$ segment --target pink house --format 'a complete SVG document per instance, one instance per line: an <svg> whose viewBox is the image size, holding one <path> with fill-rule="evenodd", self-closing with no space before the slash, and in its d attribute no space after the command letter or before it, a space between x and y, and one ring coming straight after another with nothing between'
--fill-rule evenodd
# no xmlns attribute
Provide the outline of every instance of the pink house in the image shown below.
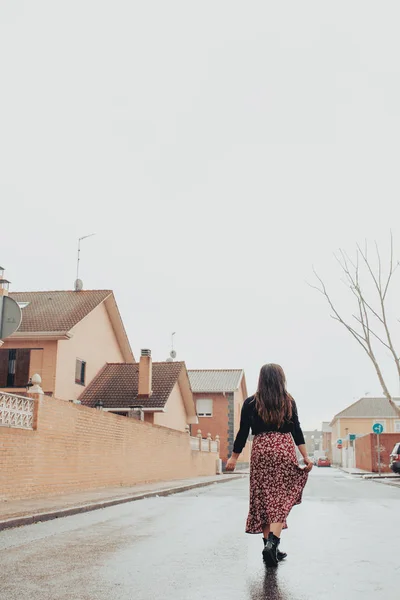
<svg viewBox="0 0 400 600"><path fill-rule="evenodd" d="M19 330L0 345L0 389L13 393L24 392L30 377L37 372L42 377L42 387L45 393L64 400L77 400L84 389L107 362L120 363L134 363L134 358L113 293L109 290L90 290L86 291L51 291L11 293L8 295L18 302L22 310L22 322Z"/></svg>

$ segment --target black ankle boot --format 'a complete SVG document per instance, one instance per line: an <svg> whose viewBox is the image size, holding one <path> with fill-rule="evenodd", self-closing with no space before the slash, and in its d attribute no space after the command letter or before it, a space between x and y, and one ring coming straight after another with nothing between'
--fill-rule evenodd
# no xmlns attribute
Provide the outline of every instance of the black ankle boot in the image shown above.
<svg viewBox="0 0 400 600"><path fill-rule="evenodd" d="M277 556L278 562L280 562L287 558L287 553L283 552L281 552L278 548L277 551ZM263 538L264 546L264 548L267 542L267 538Z"/></svg>
<svg viewBox="0 0 400 600"><path fill-rule="evenodd" d="M278 538L271 532L266 540L263 552L263 558L266 566L270 567L277 566L278 562L278 558L277 554L280 538Z"/></svg>

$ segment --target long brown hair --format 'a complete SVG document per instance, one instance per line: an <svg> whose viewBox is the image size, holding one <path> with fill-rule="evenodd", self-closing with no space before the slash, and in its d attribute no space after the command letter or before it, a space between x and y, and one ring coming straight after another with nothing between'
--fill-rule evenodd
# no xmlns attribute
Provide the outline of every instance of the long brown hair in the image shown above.
<svg viewBox="0 0 400 600"><path fill-rule="evenodd" d="M274 426L281 427L285 419L290 419L292 415L292 398L288 393L286 389L286 378L282 367L276 364L267 364L261 367L257 391L255 395L256 409L261 419L265 422L273 424Z"/></svg>

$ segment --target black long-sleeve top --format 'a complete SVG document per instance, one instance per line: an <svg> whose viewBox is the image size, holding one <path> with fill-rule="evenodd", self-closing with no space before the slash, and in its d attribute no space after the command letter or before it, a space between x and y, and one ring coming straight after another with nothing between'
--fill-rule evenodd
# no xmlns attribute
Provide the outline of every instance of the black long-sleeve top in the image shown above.
<svg viewBox="0 0 400 600"><path fill-rule="evenodd" d="M257 412L256 407L255 397L252 396L246 399L242 407L241 414L240 428L236 436L233 448L234 453L240 454L245 446L250 430L254 436L260 433L268 432L291 433L297 446L305 444L304 436L299 421L296 403L292 399L292 415L291 419L286 419L280 428L270 423L263 421Z"/></svg>

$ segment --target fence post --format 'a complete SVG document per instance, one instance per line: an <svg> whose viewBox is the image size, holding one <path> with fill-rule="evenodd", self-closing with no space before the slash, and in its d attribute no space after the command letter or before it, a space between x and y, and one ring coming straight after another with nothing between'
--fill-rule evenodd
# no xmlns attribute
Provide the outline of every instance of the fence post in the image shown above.
<svg viewBox="0 0 400 600"><path fill-rule="evenodd" d="M211 446L212 440L211 433L209 433L207 434L208 446L208 451L211 452Z"/></svg>
<svg viewBox="0 0 400 600"><path fill-rule="evenodd" d="M217 443L217 451L219 455L220 452L220 436L218 435L216 435L215 439Z"/></svg>
<svg viewBox="0 0 400 600"><path fill-rule="evenodd" d="M41 378L37 373L32 376L31 382L32 384L29 389L28 395L33 401L33 421L32 426L33 430L37 430L38 426L38 422L40 402L41 399L44 395L43 389L41 387L41 382L42 382Z"/></svg>
<svg viewBox="0 0 400 600"><path fill-rule="evenodd" d="M198 429L197 434L198 441L199 447L199 451L203 450L202 449L202 433L200 429Z"/></svg>

